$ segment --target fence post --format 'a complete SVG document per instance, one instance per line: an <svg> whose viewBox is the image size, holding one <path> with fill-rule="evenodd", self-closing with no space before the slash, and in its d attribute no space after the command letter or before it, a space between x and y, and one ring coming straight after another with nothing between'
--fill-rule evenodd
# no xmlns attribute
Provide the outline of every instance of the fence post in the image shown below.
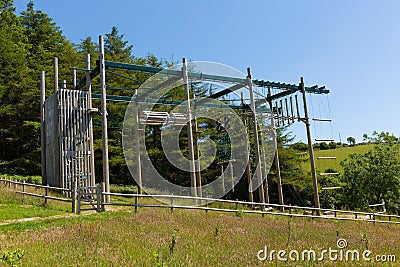
<svg viewBox="0 0 400 267"><path fill-rule="evenodd" d="M96 187L96 196L97 200L96 198L97 204L96 211L98 212L102 212L101 203L102 205L101 201L102 197L102 189L100 184L99 183Z"/></svg>
<svg viewBox="0 0 400 267"><path fill-rule="evenodd" d="M236 199L237 202L235 203L236 207L236 210L238 210L238 203L238 199Z"/></svg>
<svg viewBox="0 0 400 267"><path fill-rule="evenodd" d="M137 213L138 209L138 197L136 194L135 199L135 203L134 207L135 209L135 213Z"/></svg>
<svg viewBox="0 0 400 267"><path fill-rule="evenodd" d="M45 194L44 203L47 204L47 201L48 197L47 199L49 192L49 186L48 183L45 189Z"/></svg>
<svg viewBox="0 0 400 267"><path fill-rule="evenodd" d="M171 213L173 213L173 193L170 197L170 205Z"/></svg>
<svg viewBox="0 0 400 267"><path fill-rule="evenodd" d="M22 189L23 194L23 198L27 197L25 195L25 180L23 180ZM10 182L10 184L11 184L11 183Z"/></svg>
<svg viewBox="0 0 400 267"><path fill-rule="evenodd" d="M81 212L81 188L78 186L76 186L77 198L77 214L80 214Z"/></svg>
<svg viewBox="0 0 400 267"><path fill-rule="evenodd" d="M102 211L105 211L106 210L105 207L104 203L106 203L106 201L108 197L108 195L107 197L104 193L103 195L102 192L105 188L105 182L101 182L100 184L100 188L102 201L102 206L101 204L102 208L101 206Z"/></svg>
<svg viewBox="0 0 400 267"><path fill-rule="evenodd" d="M208 198L209 198L207 195L206 203L206 207L205 212L208 213L208 209L209 205Z"/></svg>
<svg viewBox="0 0 400 267"><path fill-rule="evenodd" d="M72 196L71 198L72 202L72 213L77 213L77 183L76 178L72 184Z"/></svg>
<svg viewBox="0 0 400 267"><path fill-rule="evenodd" d="M264 202L261 206L261 210L262 216L263 217L266 215L264 213L265 209L265 205Z"/></svg>

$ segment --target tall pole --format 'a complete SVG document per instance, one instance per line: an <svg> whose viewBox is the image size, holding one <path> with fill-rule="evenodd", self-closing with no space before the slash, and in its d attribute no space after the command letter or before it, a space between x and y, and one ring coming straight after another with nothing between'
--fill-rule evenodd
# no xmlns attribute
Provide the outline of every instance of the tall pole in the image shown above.
<svg viewBox="0 0 400 267"><path fill-rule="evenodd" d="M104 189L106 193L110 193L109 170L108 147L107 119L106 96L106 90L105 69L104 46L103 36L99 36L100 64L100 76L101 98L102 124L102 134L103 156L103 181L105 185ZM105 201L110 203L110 196L106 194Z"/></svg>
<svg viewBox="0 0 400 267"><path fill-rule="evenodd" d="M45 72L41 70L40 75L40 101L41 111L40 109L41 117L41 167L42 183L43 185L47 185L46 172L46 139L45 134L46 136L45 123L45 97L46 99L45 92Z"/></svg>
<svg viewBox="0 0 400 267"><path fill-rule="evenodd" d="M53 62L54 74L54 160L55 164L54 168L55 172L54 173L55 177L53 179L55 180L53 180L56 186L59 186L64 187L63 180L61 176L60 178L60 150L59 129L59 125L58 102L59 80L58 62L58 58L56 57L55 57Z"/></svg>
<svg viewBox="0 0 400 267"><path fill-rule="evenodd" d="M73 86L74 90L77 84L77 75L76 70L74 67L72 70L72 76Z"/></svg>
<svg viewBox="0 0 400 267"><path fill-rule="evenodd" d="M259 202L264 203L265 203L264 195L263 176L262 177L261 163L260 150L259 146L258 129L257 121L256 108L254 98L253 85L252 87L251 69L247 67L247 83L249 88L250 94L250 99L251 103L250 103L252 111L252 117L254 125L253 127L254 133L254 139L255 153L257 165L256 172L256 174L259 180L259 186L258 190L259 194Z"/></svg>
<svg viewBox="0 0 400 267"><path fill-rule="evenodd" d="M198 145L199 134L197 118L196 112L194 118L195 136L195 141L196 151L197 163L195 167L196 167L196 183L198 190L198 195L201 199L202 195L202 191L201 184L202 184L201 177L201 171L200 156L199 143ZM194 96L194 102L195 100L195 94ZM196 111L196 107L195 105L195 109Z"/></svg>
<svg viewBox="0 0 400 267"><path fill-rule="evenodd" d="M314 196L315 208L320 209L320 203L318 190L317 173L316 175L315 161L311 135L309 118L308 115L308 111L306 98L306 94L303 77L301 77L300 87L302 92L304 108L304 118L303 122L305 123L306 127L308 143L310 158L311 170L313 182L314 192ZM320 215L320 211L318 210L317 209L317 213L318 217Z"/></svg>
<svg viewBox="0 0 400 267"><path fill-rule="evenodd" d="M141 159L140 138L141 130L140 132L139 122L140 124L139 115L139 106L138 95L136 95L135 102L135 108L134 112L135 124L134 128L135 134L136 152L135 150L136 156L136 163L137 165L136 172L138 187L138 193L141 194L143 193L142 188L142 180Z"/></svg>
<svg viewBox="0 0 400 267"><path fill-rule="evenodd" d="M93 126L92 115L91 111L93 107L92 106L92 87L90 71L90 62L91 58L89 53L86 56L86 88L87 92L88 110L90 111L88 115L89 122L88 123L89 131L89 135L90 163L89 168L91 180L91 186L95 186L95 171L94 148L93 141L94 137L93 132Z"/></svg>
<svg viewBox="0 0 400 267"><path fill-rule="evenodd" d="M278 181L278 193L279 203L280 205L284 205L283 193L282 186L282 182L280 168L279 158L278 147L276 131L274 116L274 114L272 100L269 100L269 105L271 117L271 124L273 135L273 142L275 153L275 158L274 156L275 161L275 165L276 173ZM268 96L271 96L271 89L268 85ZM284 207L280 207L280 211L284 211Z"/></svg>
<svg viewBox="0 0 400 267"><path fill-rule="evenodd" d="M183 61L182 72L184 85L186 93L186 99L187 103L186 110L188 118L188 126L187 124L188 132L188 138L190 166L191 188L191 192L193 197L197 197L196 179L196 175L195 171L196 169L194 160L195 160L194 152L193 139L192 118L191 114L190 101L190 90L188 78L188 72L187 67L186 60L184 57L182 61Z"/></svg>
<svg viewBox="0 0 400 267"><path fill-rule="evenodd" d="M253 192L250 188L251 184L251 163L249 155L249 140L247 140L246 143L245 153L247 160L248 158L247 169L248 187L249 197L249 201L254 203ZM246 137L248 137L247 132L247 115L245 112L247 111L244 111L243 114L243 119L242 117L245 126L246 132ZM241 100L242 108L244 105L244 94L245 93L241 92Z"/></svg>

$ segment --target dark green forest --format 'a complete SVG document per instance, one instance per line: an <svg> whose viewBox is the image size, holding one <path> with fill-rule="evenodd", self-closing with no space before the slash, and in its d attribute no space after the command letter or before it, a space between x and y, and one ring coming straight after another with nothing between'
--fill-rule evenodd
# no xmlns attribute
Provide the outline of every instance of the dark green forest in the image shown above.
<svg viewBox="0 0 400 267"><path fill-rule="evenodd" d="M77 44L73 43L63 34L62 30L50 16L35 8L33 1L28 4L25 10L17 15L13 0L0 0L0 7L0 174L33 175L41 175L40 154L40 108L39 75L43 69L46 73L46 96L53 94L53 57L59 57L59 76L70 84L72 78L71 67L84 68L86 55L91 54L91 66L95 67L98 56L98 43L89 36ZM322 207L334 208L367 209L366 202L377 203L382 198L394 200L388 202L390 210L399 212L400 169L398 140L391 140L389 135L381 135L382 142L376 138L370 141L377 144L376 149L365 155L353 156L342 163L346 172L340 177L320 180L321 184L342 186L343 190L327 198ZM301 166L305 159L300 152L306 149L305 144L293 144L294 137L283 127L277 131L285 203L304 206L313 206L313 193L311 177ZM127 104L118 102L108 104L109 122L109 151L111 184L135 184L126 165L123 153L121 127ZM150 51L144 58L135 55L134 46L126 41L115 25L108 32L100 33L104 36L106 60L162 68L170 67L176 63L155 57ZM160 127L155 126L146 128L146 144L150 147L149 156L158 170L175 182L183 184L188 181L187 176L171 166L163 154L160 142ZM107 75L107 89L110 94L132 96L135 90L148 78L147 74L117 70L114 75ZM101 182L102 172L102 154L100 116L94 118L96 179ZM233 192L229 192L226 198L248 200L247 179L242 179ZM268 176L270 199L270 203L278 203L278 198L275 169L273 165ZM212 122L201 123L203 134L215 140L223 136ZM220 175L220 166L215 162L202 175L204 185ZM99 81L98 77L93 80L93 91L98 93ZM370 175L373 170L378 175L384 173L380 180ZM183 148L187 142L184 130L181 142ZM370 183L364 181L367 174L376 182ZM388 156L389 164L376 160ZM78 74L78 78L85 77L83 72ZM95 101L94 106L99 107L100 103ZM330 148L335 149L331 144L325 144ZM253 161L252 173L256 167ZM200 96L202 91L196 91ZM327 170L333 173L337 170Z"/></svg>

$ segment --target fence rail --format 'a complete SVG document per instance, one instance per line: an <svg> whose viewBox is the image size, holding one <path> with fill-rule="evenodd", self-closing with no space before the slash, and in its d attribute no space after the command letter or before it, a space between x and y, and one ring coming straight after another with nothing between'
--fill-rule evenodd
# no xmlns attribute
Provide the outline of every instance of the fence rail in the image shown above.
<svg viewBox="0 0 400 267"><path fill-rule="evenodd" d="M0 183L2 183L7 186L11 188L12 184L13 186L14 192L22 195L26 195L36 197L43 198L46 204L48 199L58 201L65 202L69 202L73 203L74 201L73 199L69 198L64 198L53 196L50 195L50 191L59 192L64 195L69 194L73 191L72 190L65 188L61 188L57 187L33 184L22 181L23 182L8 179L4 179L0 178ZM28 192L26 188L33 188L40 189L44 189L44 194ZM18 185L19 185L21 189L19 191L18 189Z"/></svg>
<svg viewBox="0 0 400 267"><path fill-rule="evenodd" d="M371 212L351 211L331 209L320 209L312 207L306 207L265 203L228 200L186 196L166 195L152 195L130 194L112 193L102 192L103 195L135 198L135 203L103 202L102 206L133 206L137 212L138 207L152 207L167 208L171 209L171 213L175 209L194 209L208 211L234 212L258 214L265 216L266 214L275 215L295 217L301 217L326 219L345 220L355 221L360 220L377 223L389 223L400 224L400 216L396 215L383 214L382 212ZM164 204L155 204L139 203L140 198L152 198L169 200L169 205L166 200ZM217 208L210 206L213 203L225 203L235 205L235 209L229 208ZM186 205L174 204L174 200L187 200L191 201L196 205ZM318 210L323 215L317 215ZM287 213L283 211L287 209Z"/></svg>
<svg viewBox="0 0 400 267"><path fill-rule="evenodd" d="M400 216L396 215L385 214L381 212L371 212L352 211L332 209L320 209L312 207L306 207L287 205L283 205L268 203L250 202L234 200L217 199L202 197L183 196L173 195L161 195L139 194L111 193L103 192L104 186L99 184L96 187L72 189L62 188L33 184L5 179L0 178L0 182L11 188L13 184L14 193L43 198L46 203L48 199L72 203L72 212L79 213L84 210L95 210L98 212L105 211L107 206L123 206L134 207L135 212L140 208L169 208L172 213L174 209L187 209L224 212L258 214L262 216L268 215L276 215L283 216L327 219L356 221L359 220L376 223L387 223L400 224ZM50 190L60 192L65 195L71 195L73 198L62 198L49 195ZM26 187L45 189L45 194L27 192ZM130 198L134 198L134 203L122 203L118 202L116 197ZM145 203L139 200L148 198L160 199L165 200L155 203ZM381 204L370 205L370 207L375 207L384 206L384 200ZM105 202L106 196L110 196L111 202ZM85 194L93 197L89 199L85 198ZM23 189L18 191L18 184ZM85 206L92 206L89 208L82 208ZM84 191L89 189L89 193ZM229 205L228 209L225 205ZM321 213L321 215L316 214Z"/></svg>

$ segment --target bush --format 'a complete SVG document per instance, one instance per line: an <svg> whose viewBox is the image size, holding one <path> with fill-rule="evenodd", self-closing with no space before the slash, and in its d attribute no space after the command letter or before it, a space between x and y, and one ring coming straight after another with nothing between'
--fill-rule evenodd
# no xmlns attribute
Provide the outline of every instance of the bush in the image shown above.
<svg viewBox="0 0 400 267"><path fill-rule="evenodd" d="M302 142L298 142L296 143L291 146L294 150L303 151L307 151L308 149L308 145Z"/></svg>
<svg viewBox="0 0 400 267"><path fill-rule="evenodd" d="M320 149L322 150L326 150L330 148L330 147L327 143L323 142L321 143L320 144Z"/></svg>
<svg viewBox="0 0 400 267"><path fill-rule="evenodd" d="M42 177L40 176L32 176L14 175L4 174L0 174L0 178L5 179L13 180L21 182L25 181L27 183L38 184L42 184Z"/></svg>

